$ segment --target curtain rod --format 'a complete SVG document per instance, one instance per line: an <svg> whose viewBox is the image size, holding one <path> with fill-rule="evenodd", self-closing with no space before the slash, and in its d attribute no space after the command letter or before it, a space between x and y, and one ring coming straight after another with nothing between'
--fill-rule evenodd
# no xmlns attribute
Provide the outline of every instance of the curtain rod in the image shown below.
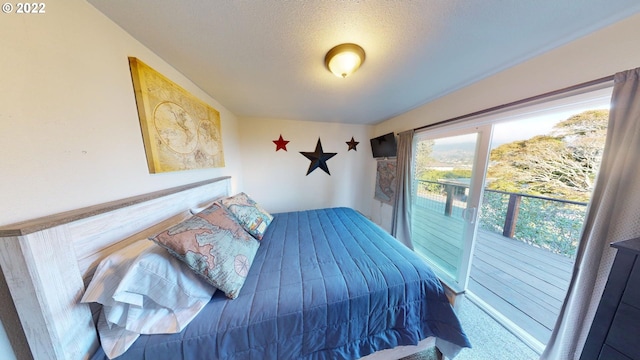
<svg viewBox="0 0 640 360"><path fill-rule="evenodd" d="M614 75L610 75L605 77L578 84L557 90L552 91L538 95L496 106L459 116L444 120L431 124L415 128L412 130L417 131L440 125L441 125L468 118L492 112L538 100L568 92L596 85L614 80Z"/></svg>

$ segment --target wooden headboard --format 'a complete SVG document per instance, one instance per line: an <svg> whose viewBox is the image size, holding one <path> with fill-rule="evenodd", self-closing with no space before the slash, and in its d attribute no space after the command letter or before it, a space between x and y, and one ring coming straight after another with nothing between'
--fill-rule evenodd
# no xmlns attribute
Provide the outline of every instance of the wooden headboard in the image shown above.
<svg viewBox="0 0 640 360"><path fill-rule="evenodd" d="M90 306L79 303L87 283L101 259L136 240L145 238L185 218L189 210L228 195L230 191L230 177L223 177L80 209L6 226L0 227L0 263L32 354L37 359L88 359L99 346Z"/></svg>

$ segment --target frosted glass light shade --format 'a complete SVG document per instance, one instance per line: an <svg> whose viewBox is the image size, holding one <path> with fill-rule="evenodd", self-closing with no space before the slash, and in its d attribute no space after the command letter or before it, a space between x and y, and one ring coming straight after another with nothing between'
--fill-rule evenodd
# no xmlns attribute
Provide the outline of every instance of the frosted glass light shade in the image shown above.
<svg viewBox="0 0 640 360"><path fill-rule="evenodd" d="M365 52L361 47L355 44L348 43L339 45L329 50L325 58L325 64L332 73L338 77L344 78L350 75L357 70L364 61L365 57Z"/></svg>

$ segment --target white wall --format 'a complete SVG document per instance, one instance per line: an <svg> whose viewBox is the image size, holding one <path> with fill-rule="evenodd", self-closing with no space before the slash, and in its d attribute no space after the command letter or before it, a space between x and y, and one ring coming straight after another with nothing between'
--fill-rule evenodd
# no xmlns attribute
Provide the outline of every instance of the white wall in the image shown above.
<svg viewBox="0 0 640 360"><path fill-rule="evenodd" d="M85 1L79 0L47 2L46 14L34 15L0 14L0 177L0 226L11 223L224 175L232 175L234 189L240 188L242 181L237 118L169 65L126 33ZM221 112L226 168L187 171L152 175L148 173L127 56L135 56ZM0 310L0 317L10 338L19 326L16 318ZM13 357L10 345L0 335L0 358L9 359ZM7 291L0 291L0 307L7 310L10 300Z"/></svg>
<svg viewBox="0 0 640 360"><path fill-rule="evenodd" d="M640 31L640 13L629 18L523 63L396 117L378 124L373 131L375 136L393 131L399 132L500 105L615 74L617 72L640 67L640 48L637 35ZM386 211L383 216L382 223L384 227L389 227L391 211ZM379 207L379 202L373 201L372 209Z"/></svg>
<svg viewBox="0 0 640 360"><path fill-rule="evenodd" d="M241 181L237 121L234 115L83 0L72 0L48 4L46 15L2 14L0 45L0 71L2 75L0 103L0 201L0 225L143 193L222 175L234 175L236 187ZM149 174L143 145L127 56L135 56L221 112L226 168L157 174Z"/></svg>
<svg viewBox="0 0 640 360"><path fill-rule="evenodd" d="M244 181L244 190L269 211L274 212L292 211L337 206L351 207L369 216L373 194L373 177L375 173L375 161L372 157L370 142L371 126L256 118L240 118L240 125ZM319 168L306 176L310 161L299 152L314 152L319 137L324 151L338 153L327 162L331 176ZM291 141L287 144L287 151L281 150L277 151L273 140L277 140L281 134L285 140ZM346 143L353 136L359 143L356 150L349 151Z"/></svg>

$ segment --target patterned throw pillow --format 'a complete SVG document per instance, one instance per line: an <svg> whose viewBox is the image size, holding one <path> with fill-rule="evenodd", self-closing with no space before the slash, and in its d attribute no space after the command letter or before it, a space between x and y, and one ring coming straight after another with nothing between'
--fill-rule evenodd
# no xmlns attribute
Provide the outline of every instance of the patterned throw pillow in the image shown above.
<svg viewBox="0 0 640 360"><path fill-rule="evenodd" d="M211 284L222 291L231 299L236 298L245 281L248 272L259 246L258 242L253 238L238 224L233 216L220 204L214 203L213 205L188 219L150 238L189 266L193 271L202 276Z"/></svg>
<svg viewBox="0 0 640 360"><path fill-rule="evenodd" d="M270 214L261 207L245 193L242 192L238 194L221 200L222 204L231 211L238 221L244 228L248 232L257 239L261 240L273 218Z"/></svg>

